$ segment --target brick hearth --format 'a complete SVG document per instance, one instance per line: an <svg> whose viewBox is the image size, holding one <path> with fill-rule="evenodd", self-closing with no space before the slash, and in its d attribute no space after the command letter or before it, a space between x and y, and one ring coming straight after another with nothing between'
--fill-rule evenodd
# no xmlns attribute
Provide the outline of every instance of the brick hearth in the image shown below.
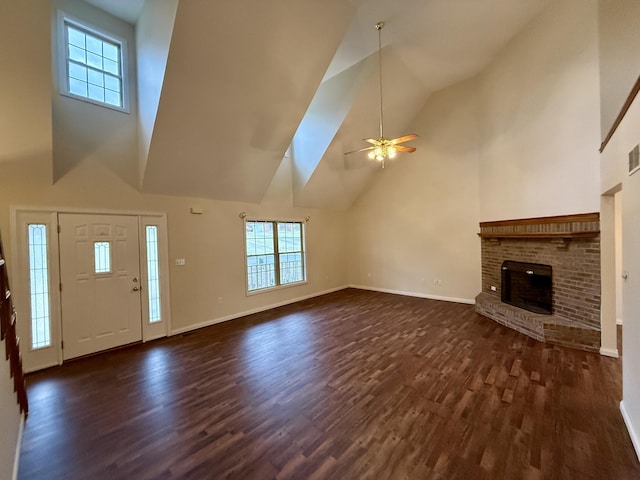
<svg viewBox="0 0 640 480"><path fill-rule="evenodd" d="M482 263L482 291L476 298L476 311L502 324L542 341L597 352L600 346L600 258L599 213L480 223ZM510 260L551 265L553 270L552 316L537 314L501 302L501 265L504 260Z"/></svg>

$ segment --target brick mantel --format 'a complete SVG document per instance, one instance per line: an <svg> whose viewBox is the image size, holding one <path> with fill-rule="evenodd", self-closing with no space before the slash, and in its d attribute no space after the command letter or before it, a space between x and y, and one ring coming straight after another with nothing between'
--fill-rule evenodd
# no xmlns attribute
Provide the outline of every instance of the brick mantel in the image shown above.
<svg viewBox="0 0 640 480"><path fill-rule="evenodd" d="M588 350L598 350L600 345L600 258L599 213L590 213L552 217L543 217L480 223L482 262L482 291L476 299L476 311L500 323L540 340ZM551 265L553 270L553 315L537 315L501 302L501 265L504 260L510 260Z"/></svg>
<svg viewBox="0 0 640 480"><path fill-rule="evenodd" d="M480 222L480 231L478 235L482 238L594 238L599 235L599 213L592 213L545 217L485 222Z"/></svg>

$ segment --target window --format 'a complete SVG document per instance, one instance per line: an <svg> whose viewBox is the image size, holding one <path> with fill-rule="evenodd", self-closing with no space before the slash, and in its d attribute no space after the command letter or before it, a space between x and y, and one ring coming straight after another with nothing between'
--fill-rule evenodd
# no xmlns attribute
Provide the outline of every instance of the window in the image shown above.
<svg viewBox="0 0 640 480"><path fill-rule="evenodd" d="M148 278L149 319L150 324L161 321L161 307L160 288L158 248L158 227L154 225L147 225L145 229L146 233L147 270Z"/></svg>
<svg viewBox="0 0 640 480"><path fill-rule="evenodd" d="M43 224L28 224L28 231L29 282L30 292L31 320L31 331L32 335L31 342L32 350L51 346L51 327L49 305L49 287L47 253L47 226Z"/></svg>
<svg viewBox="0 0 640 480"><path fill-rule="evenodd" d="M63 94L127 112L125 63L126 55L126 42L109 35L86 26L61 14L59 34L61 38L59 42L61 46L60 53L60 87Z"/></svg>
<svg viewBox="0 0 640 480"><path fill-rule="evenodd" d="M284 285L297 283L305 281L306 275L304 257L304 249L303 226L302 222L250 221L245 221L247 280L248 291L252 291Z"/></svg>
<svg viewBox="0 0 640 480"><path fill-rule="evenodd" d="M94 255L95 273L111 273L110 256L110 242L94 242Z"/></svg>

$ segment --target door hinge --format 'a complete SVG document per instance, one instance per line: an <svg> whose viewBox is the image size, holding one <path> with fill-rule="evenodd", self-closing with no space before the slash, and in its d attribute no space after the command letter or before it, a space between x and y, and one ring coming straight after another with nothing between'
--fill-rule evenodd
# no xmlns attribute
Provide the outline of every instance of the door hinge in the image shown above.
<svg viewBox="0 0 640 480"><path fill-rule="evenodd" d="M64 349L64 341L61 341L61 349Z"/></svg>
<svg viewBox="0 0 640 480"><path fill-rule="evenodd" d="M61 226L59 225L57 225L57 232L60 233L61 233Z"/></svg>
<svg viewBox="0 0 640 480"><path fill-rule="evenodd" d="M59 286L59 291L62 292L62 284L60 281Z"/></svg>

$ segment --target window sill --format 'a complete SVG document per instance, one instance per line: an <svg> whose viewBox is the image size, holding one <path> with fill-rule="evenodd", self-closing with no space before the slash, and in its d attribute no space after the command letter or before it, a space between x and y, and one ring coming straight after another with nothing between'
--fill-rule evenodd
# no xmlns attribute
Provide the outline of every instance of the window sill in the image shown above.
<svg viewBox="0 0 640 480"><path fill-rule="evenodd" d="M77 100L100 107L126 114L130 114L130 110L125 107L119 107L115 105L112 105L95 100L68 92L60 89L60 94L65 97L70 98Z"/></svg>
<svg viewBox="0 0 640 480"><path fill-rule="evenodd" d="M305 285L308 283L306 279L302 281L292 283L259 289L249 291L248 289L246 292L246 297L257 295L259 294L272 292L281 290L297 286Z"/></svg>

